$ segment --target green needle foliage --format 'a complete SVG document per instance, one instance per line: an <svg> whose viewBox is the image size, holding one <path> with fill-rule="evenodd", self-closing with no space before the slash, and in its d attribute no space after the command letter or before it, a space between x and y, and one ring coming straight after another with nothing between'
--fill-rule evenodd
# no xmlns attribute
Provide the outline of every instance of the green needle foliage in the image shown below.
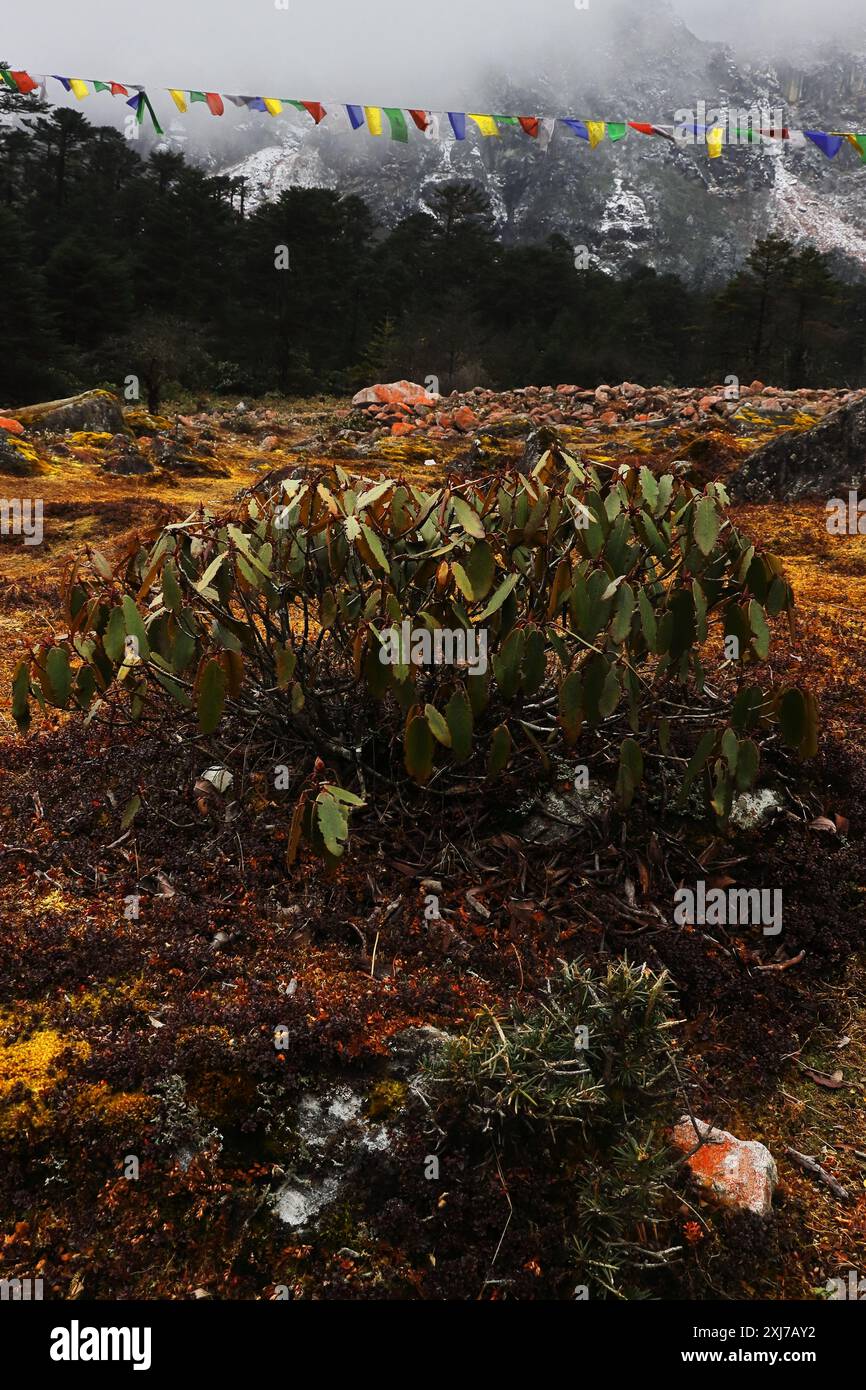
<svg viewBox="0 0 866 1390"><path fill-rule="evenodd" d="M594 1296L642 1297L651 1290L643 1272L660 1269L676 1252L664 1238L672 1215L672 1195L665 1180L674 1164L664 1133L682 1110L671 1030L675 1027L667 977L625 961L611 964L603 977L577 964L566 965L530 1012L514 1011L508 1019L481 1014L465 1036L453 1039L430 1064L426 1086L453 1141L455 1124L488 1141L498 1161L530 1168L539 1183L564 1183L563 1205L568 1214L566 1234L577 1274Z"/></svg>

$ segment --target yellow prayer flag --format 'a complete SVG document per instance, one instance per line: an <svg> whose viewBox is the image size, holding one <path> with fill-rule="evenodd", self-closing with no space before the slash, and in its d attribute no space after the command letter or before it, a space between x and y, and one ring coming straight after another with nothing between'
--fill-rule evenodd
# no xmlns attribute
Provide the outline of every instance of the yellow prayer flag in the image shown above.
<svg viewBox="0 0 866 1390"><path fill-rule="evenodd" d="M378 107L373 107L365 106L364 109L367 122L370 133L375 136L381 136L382 132L382 109Z"/></svg>
<svg viewBox="0 0 866 1390"><path fill-rule="evenodd" d="M174 89L169 89L170 94L179 112L186 113L187 109L187 104L181 91Z"/></svg>
<svg viewBox="0 0 866 1390"><path fill-rule="evenodd" d="M724 127L720 126L716 126L707 130L706 135L706 140L709 157L713 158L721 156L723 147L724 133Z"/></svg>
<svg viewBox="0 0 866 1390"><path fill-rule="evenodd" d="M470 118L478 127L482 135L486 137L499 136L499 130L495 120L492 115L478 114L468 113Z"/></svg>
<svg viewBox="0 0 866 1390"><path fill-rule="evenodd" d="M602 142L605 136L606 126L606 122L599 122L587 121L586 126L590 145L592 149Z"/></svg>
<svg viewBox="0 0 866 1390"><path fill-rule="evenodd" d="M282 109L282 102L278 99L265 97L263 100L266 108L270 115L275 117L281 113Z"/></svg>
<svg viewBox="0 0 866 1390"><path fill-rule="evenodd" d="M87 97L89 93L87 85L83 80L75 78L70 78L70 85L71 89L77 98L81 100Z"/></svg>

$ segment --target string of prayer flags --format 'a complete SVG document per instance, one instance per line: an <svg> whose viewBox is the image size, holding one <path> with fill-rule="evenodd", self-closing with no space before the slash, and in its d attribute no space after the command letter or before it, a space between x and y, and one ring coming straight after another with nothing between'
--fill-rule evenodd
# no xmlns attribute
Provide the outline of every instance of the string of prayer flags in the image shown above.
<svg viewBox="0 0 866 1390"><path fill-rule="evenodd" d="M866 163L866 132L830 130L800 130L774 124L767 128L756 125L757 118L748 113L744 126L732 130L726 117L719 115L717 124L705 125L692 121L684 126L632 121L612 121L470 112L438 112L417 108L399 108L349 104L333 107L327 128L336 133L342 130L358 131L365 125L372 136L382 137L386 118L392 140L405 144L409 141L409 119L419 132L432 141L444 138L448 130L456 141L466 141L469 121L484 139L501 135L503 126L518 129L546 151L558 125L564 125L594 150L606 139L616 145L631 131L676 143L703 140L709 157L715 159L723 153L726 143L747 144L766 139L785 139L791 148L803 148L811 141L828 159L835 159L843 145L849 145ZM226 101L237 107L278 117L287 106L307 113L318 127L329 114L322 103L275 97L222 95L217 92L169 88L167 92L178 112L185 115L192 104L203 103L215 117L224 115ZM91 92L124 96L140 124L149 113L156 133L163 133L144 87L52 74L64 91L83 101ZM0 64L0 86L25 96L36 92L39 100L46 100L47 75L31 76L27 71Z"/></svg>
<svg viewBox="0 0 866 1390"><path fill-rule="evenodd" d="M811 140L829 159L835 158L845 141L842 136L819 131L806 130L804 133L807 139Z"/></svg>

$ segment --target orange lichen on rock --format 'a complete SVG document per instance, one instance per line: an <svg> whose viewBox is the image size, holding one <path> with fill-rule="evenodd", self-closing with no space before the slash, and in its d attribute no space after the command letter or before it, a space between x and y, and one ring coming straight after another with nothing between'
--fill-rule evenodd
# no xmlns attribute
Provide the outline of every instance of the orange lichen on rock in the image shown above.
<svg viewBox="0 0 866 1390"><path fill-rule="evenodd" d="M724 1205L748 1210L767 1217L771 1213L773 1193L778 1179L776 1164L768 1149L758 1141L742 1141L726 1131L713 1128L702 1121L684 1116L672 1132L674 1146L688 1155L687 1164L697 1183Z"/></svg>

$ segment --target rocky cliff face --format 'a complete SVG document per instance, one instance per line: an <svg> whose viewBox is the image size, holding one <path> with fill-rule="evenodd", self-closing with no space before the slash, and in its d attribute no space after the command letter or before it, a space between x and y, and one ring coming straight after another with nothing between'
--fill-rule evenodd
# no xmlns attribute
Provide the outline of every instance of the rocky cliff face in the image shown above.
<svg viewBox="0 0 866 1390"><path fill-rule="evenodd" d="M705 285L726 277L742 260L756 238L775 230L795 241L809 241L830 252L855 275L866 270L866 169L847 146L832 163L808 142L728 147L720 159L709 161L705 149L631 133L620 145L606 143L594 151L560 125L547 152L520 132L504 128L500 139L484 139L474 130L465 143L428 141L413 129L408 146L324 125L314 130L300 114L268 127L250 122L238 138L249 146L221 172L248 179L248 207L276 198L289 186L325 186L365 196L386 226L425 203L429 188L452 179L473 179L487 190L501 235L507 240L541 239L557 231L588 252L591 262L613 273L634 259ZM517 87L497 75L480 80L476 104L485 110L674 122L677 112L723 107L781 109L790 127L866 129L866 55L825 51L798 62L756 64L737 59L725 45L698 40L669 7L621 6L616 19L579 50L552 57L531 87ZM281 143L249 151L277 130Z"/></svg>

